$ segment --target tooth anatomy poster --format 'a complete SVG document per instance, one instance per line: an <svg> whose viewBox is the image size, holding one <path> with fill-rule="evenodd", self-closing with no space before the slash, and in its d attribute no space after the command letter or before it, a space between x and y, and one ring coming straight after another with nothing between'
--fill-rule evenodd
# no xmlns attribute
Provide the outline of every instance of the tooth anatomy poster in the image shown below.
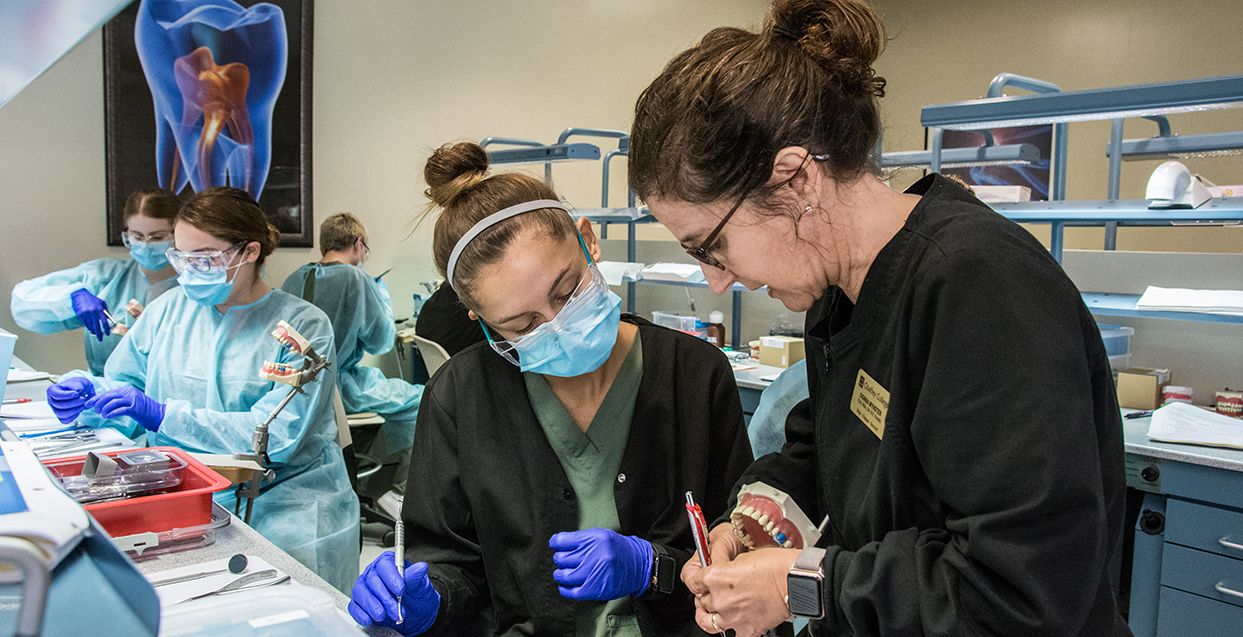
<svg viewBox="0 0 1243 637"><path fill-rule="evenodd" d="M105 127L107 166L108 244L121 245L124 201L134 189L163 187L184 197L214 186L230 186L248 191L282 234L281 246L312 247L313 221L311 210L311 48L313 0L137 0L104 26Z"/></svg>

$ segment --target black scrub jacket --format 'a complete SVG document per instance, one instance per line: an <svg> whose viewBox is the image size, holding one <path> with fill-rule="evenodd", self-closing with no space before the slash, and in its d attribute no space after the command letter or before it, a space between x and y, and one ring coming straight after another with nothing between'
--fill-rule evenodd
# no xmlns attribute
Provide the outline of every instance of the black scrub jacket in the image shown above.
<svg viewBox="0 0 1243 637"><path fill-rule="evenodd" d="M561 596L552 577L554 566L548 540L554 533L578 529L577 502L569 482L530 405L521 372L485 344L474 345L453 356L428 382L421 403L403 512L407 530L406 559L430 563L429 574L442 599L437 621L425 635L575 635L574 602ZM638 325L645 357L628 442L613 488L622 532L664 546L681 567L695 551L684 505L684 492L693 491L709 520L722 514L732 486L752 460L732 367L719 349L693 337L624 314L623 320ZM694 623L693 597L678 577L674 592L636 598L633 608L643 635L704 635Z"/></svg>
<svg viewBox="0 0 1243 637"><path fill-rule="evenodd" d="M1123 429L1108 361L1096 323L1063 270L1026 230L998 215L958 185L932 174L907 190L922 197L900 232L883 248L869 270L855 306L838 288L830 288L806 315L810 398L791 411L784 451L758 459L738 485L759 479L791 492L814 521L828 515L824 620L818 623L821 635L901 636L1109 637L1131 634L1115 606L1107 570L1123 522L1125 489Z"/></svg>

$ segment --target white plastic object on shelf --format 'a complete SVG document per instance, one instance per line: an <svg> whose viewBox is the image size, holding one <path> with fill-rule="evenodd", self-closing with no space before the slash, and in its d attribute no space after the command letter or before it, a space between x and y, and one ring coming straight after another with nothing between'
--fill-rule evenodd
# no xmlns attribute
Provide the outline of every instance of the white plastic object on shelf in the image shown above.
<svg viewBox="0 0 1243 637"><path fill-rule="evenodd" d="M1197 176L1192 175L1185 165L1177 161L1168 161L1161 164L1151 175L1147 185L1145 198L1150 200L1149 209L1164 209L1173 208L1192 209L1200 206L1212 198L1207 189Z"/></svg>

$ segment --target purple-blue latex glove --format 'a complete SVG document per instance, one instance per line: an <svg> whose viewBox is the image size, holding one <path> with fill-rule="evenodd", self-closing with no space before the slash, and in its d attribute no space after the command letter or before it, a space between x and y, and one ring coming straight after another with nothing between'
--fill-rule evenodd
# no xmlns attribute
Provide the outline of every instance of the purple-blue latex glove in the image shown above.
<svg viewBox="0 0 1243 637"><path fill-rule="evenodd" d="M92 409L100 416L107 419L128 416L148 430L154 432L158 430L165 416L165 405L149 397L143 392L132 386L127 386L104 392L87 401L86 407Z"/></svg>
<svg viewBox="0 0 1243 637"><path fill-rule="evenodd" d="M87 378L76 377L65 379L47 388L47 401L59 421L63 424L67 424L73 421L86 407L88 401L94 397L96 393L93 384Z"/></svg>
<svg viewBox="0 0 1243 637"><path fill-rule="evenodd" d="M393 551L386 551L369 564L354 584L348 610L352 618L360 625L365 627L374 624L385 626L407 637L418 635L430 628L438 614L441 596L432 585L427 574L428 565L424 562L412 564L407 561L404 570L404 579L397 571ZM398 596L401 600L403 622L398 625Z"/></svg>
<svg viewBox="0 0 1243 637"><path fill-rule="evenodd" d="M105 302L84 288L71 292L71 305L73 310L83 323L86 330L95 335L100 342L105 336L111 332L109 321L105 313L108 308Z"/></svg>
<svg viewBox="0 0 1243 637"><path fill-rule="evenodd" d="M563 532L552 535L548 545L555 550L553 558L558 569L552 574L562 596L573 600L611 600L630 595L640 595L649 587L654 554L653 549L649 542L640 538L622 535L611 530L598 528L590 528L582 531Z"/></svg>

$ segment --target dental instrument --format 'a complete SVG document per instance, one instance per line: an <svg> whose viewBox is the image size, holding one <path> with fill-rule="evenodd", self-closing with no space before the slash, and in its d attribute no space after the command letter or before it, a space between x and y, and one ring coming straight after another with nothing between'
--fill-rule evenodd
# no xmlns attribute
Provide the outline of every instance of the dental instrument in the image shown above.
<svg viewBox="0 0 1243 637"><path fill-rule="evenodd" d="M404 583L404 522L399 516L395 521L395 545L394 558L396 567L399 575ZM404 622L404 614L402 610L402 597L400 594L397 599L398 605L398 611L397 624L400 625Z"/></svg>
<svg viewBox="0 0 1243 637"><path fill-rule="evenodd" d="M226 568L196 573L152 582L152 587L157 587L185 582L225 573L240 574L246 569L248 562L248 558L242 554L236 554L230 558Z"/></svg>

